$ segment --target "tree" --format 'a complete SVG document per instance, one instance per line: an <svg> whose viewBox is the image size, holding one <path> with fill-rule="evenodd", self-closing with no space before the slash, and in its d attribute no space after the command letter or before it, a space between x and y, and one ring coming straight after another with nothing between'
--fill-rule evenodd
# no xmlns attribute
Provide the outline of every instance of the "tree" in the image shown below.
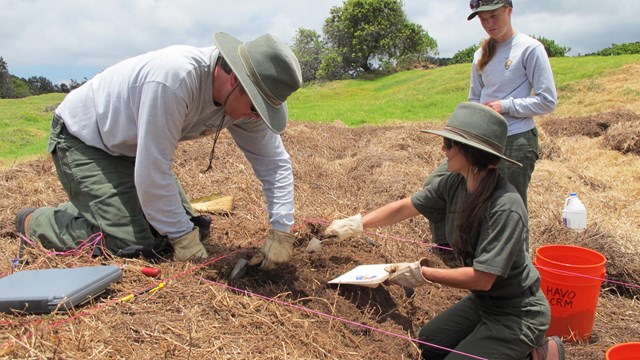
<svg viewBox="0 0 640 360"><path fill-rule="evenodd" d="M342 7L333 7L330 11L330 17L325 20L323 30L327 45L334 50L324 55L331 57L331 61L322 60L324 64L333 63L338 56L349 74L353 74L363 70L366 74L376 69L376 64L391 64L396 63L404 57L412 55L417 56L422 56L436 50L437 45L419 25L409 23L402 8L402 0L345 0Z"/></svg>
<svg viewBox="0 0 640 360"><path fill-rule="evenodd" d="M398 64L406 67L410 67L413 65L423 66L432 60L434 56L439 55L437 48L438 48L437 41L430 36L428 34L422 27L421 25L408 22L405 22L402 35L398 42L399 59Z"/></svg>
<svg viewBox="0 0 640 360"><path fill-rule="evenodd" d="M26 80L29 85L30 90L31 94L36 95L45 94L55 92L55 88L53 84L50 80L45 77L41 76L33 76Z"/></svg>
<svg viewBox="0 0 640 360"><path fill-rule="evenodd" d="M586 56L592 55L605 56L617 55L632 54L640 54L640 42L635 42L633 43L613 44L609 47L598 51L594 53L586 54Z"/></svg>
<svg viewBox="0 0 640 360"><path fill-rule="evenodd" d="M33 76L28 79L20 78L10 74L8 70L8 65L1 56L0 58L0 98L20 98L54 92L69 92L68 86L54 85L48 78L41 76Z"/></svg>
<svg viewBox="0 0 640 360"><path fill-rule="evenodd" d="M322 60L322 56L324 48L320 35L316 31L302 28L298 28L292 46L292 50L299 60L302 72L303 81L306 82L317 79L316 75L320 67Z"/></svg>
<svg viewBox="0 0 640 360"><path fill-rule="evenodd" d="M25 79L21 78L11 75L12 87L12 92L9 98L22 98L34 95L31 93L29 83Z"/></svg>
<svg viewBox="0 0 640 360"><path fill-rule="evenodd" d="M469 63L473 62L474 55L477 50L479 49L479 45L473 45L466 48L455 53L451 60L451 64Z"/></svg>
<svg viewBox="0 0 640 360"><path fill-rule="evenodd" d="M8 70L8 65L2 57L0 57L0 98L13 98L13 82L10 74Z"/></svg>
<svg viewBox="0 0 640 360"><path fill-rule="evenodd" d="M342 79L342 78L348 75L349 70L345 65L341 55L337 51L335 48L326 48L323 54L322 60L317 74L317 79L334 80Z"/></svg>
<svg viewBox="0 0 640 360"><path fill-rule="evenodd" d="M532 37L540 41L544 46L548 56L551 57L563 57L572 49L569 47L563 47L558 44L553 40L547 39L543 37L539 37L532 34Z"/></svg>
<svg viewBox="0 0 640 360"><path fill-rule="evenodd" d="M69 85L68 84L69 91L73 90L79 87L88 81L88 80L85 76L84 79L80 82L74 79L71 79Z"/></svg>
<svg viewBox="0 0 640 360"><path fill-rule="evenodd" d="M69 87L66 83L62 83L58 85L56 85L56 92L65 93L69 93L70 91Z"/></svg>

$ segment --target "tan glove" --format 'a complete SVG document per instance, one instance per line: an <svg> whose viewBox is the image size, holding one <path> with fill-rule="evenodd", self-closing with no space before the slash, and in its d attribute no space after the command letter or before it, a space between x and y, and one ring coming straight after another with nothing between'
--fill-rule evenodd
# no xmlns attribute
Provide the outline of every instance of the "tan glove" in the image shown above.
<svg viewBox="0 0 640 360"><path fill-rule="evenodd" d="M384 269L391 274L386 281L389 285L393 284L405 287L412 288L418 287L431 282L424 278L422 271L423 266L429 267L431 265L429 260L425 257L419 261L411 263L399 263L388 266Z"/></svg>
<svg viewBox="0 0 640 360"><path fill-rule="evenodd" d="M263 246L253 257L249 262L249 265L254 266L261 263L260 268L264 270L270 270L281 264L288 262L292 256L293 246L295 239L293 235L289 233L277 230L270 229L268 237Z"/></svg>
<svg viewBox="0 0 640 360"><path fill-rule="evenodd" d="M325 229L324 233L325 237L333 236L337 236L339 240L342 240L362 233L363 229L362 214L358 214L351 217L345 218L346 219L335 220Z"/></svg>
<svg viewBox="0 0 640 360"><path fill-rule="evenodd" d="M200 241L199 227L194 227L191 232L179 238L170 241L174 249L173 261L183 261L200 259L204 259L208 257L208 253Z"/></svg>

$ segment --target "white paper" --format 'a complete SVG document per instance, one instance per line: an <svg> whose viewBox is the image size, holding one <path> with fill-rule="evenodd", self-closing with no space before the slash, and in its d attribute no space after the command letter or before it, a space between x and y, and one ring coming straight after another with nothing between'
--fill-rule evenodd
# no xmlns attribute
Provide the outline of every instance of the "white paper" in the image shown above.
<svg viewBox="0 0 640 360"><path fill-rule="evenodd" d="M368 265L361 265L334 279L328 282L332 284L346 284L370 287L376 287L388 278L389 273L383 269L391 264L370 264Z"/></svg>

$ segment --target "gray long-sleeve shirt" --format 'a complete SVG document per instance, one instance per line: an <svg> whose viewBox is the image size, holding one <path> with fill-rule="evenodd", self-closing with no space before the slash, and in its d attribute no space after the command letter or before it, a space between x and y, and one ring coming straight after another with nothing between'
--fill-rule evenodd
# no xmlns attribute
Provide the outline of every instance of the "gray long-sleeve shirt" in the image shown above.
<svg viewBox="0 0 640 360"><path fill-rule="evenodd" d="M470 82L469 101L484 103L497 100L501 100L502 114L508 122L508 135L518 134L533 129L535 125L533 116L548 114L555 109L557 101L556 87L548 56L541 42L517 31L514 36L506 42L497 44L496 52L491 60L480 73L477 68L477 64L482 54L482 48L478 49L474 55Z"/></svg>
<svg viewBox="0 0 640 360"><path fill-rule="evenodd" d="M178 45L151 52L125 60L108 68L68 95L56 110L70 132L88 145L99 148L114 156L136 157L135 184L144 213L150 223L158 232L171 238L178 238L191 231L193 226L182 207L176 182L172 170L172 161L179 142L199 138L213 134L222 120L235 141L251 164L255 174L262 183L271 225L275 229L288 232L293 223L294 205L292 165L280 136L270 131L263 121L224 118L224 107L214 105L212 97L213 68L219 53L216 47L200 48Z"/></svg>

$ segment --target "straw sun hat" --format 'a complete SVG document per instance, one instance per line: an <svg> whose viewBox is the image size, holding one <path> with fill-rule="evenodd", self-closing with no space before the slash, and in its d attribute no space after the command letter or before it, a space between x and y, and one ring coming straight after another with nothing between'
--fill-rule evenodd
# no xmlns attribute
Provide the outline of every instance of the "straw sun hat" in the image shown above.
<svg viewBox="0 0 640 360"><path fill-rule="evenodd" d="M272 35L266 34L247 42L243 42L232 36L225 33L215 33L214 38L216 44L222 55L239 79L243 87L247 92L253 104L263 120L270 129L278 134L284 131L287 121L287 113L286 100L290 94L294 92L302 86L302 76L299 62L291 50L281 41Z"/></svg>
<svg viewBox="0 0 640 360"><path fill-rule="evenodd" d="M521 164L504 156L504 150L507 137L507 121L498 113L492 109L484 105L472 102L459 103L445 126L443 130L421 130L424 132L439 135L459 143L465 144L475 148L497 156L518 166L522 166Z"/></svg>

